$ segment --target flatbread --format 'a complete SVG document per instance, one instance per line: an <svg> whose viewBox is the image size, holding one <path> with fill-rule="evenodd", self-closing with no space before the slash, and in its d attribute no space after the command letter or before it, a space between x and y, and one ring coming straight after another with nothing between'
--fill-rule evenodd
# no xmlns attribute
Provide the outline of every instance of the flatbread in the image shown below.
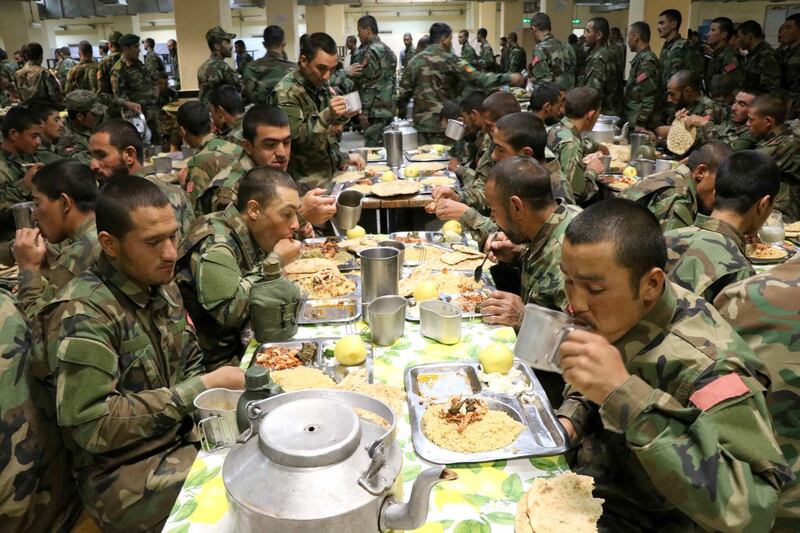
<svg viewBox="0 0 800 533"><path fill-rule="evenodd" d="M345 171L334 174L332 182L335 183L344 183L354 181L361 179L365 177L364 171L354 170L356 171Z"/></svg>
<svg viewBox="0 0 800 533"><path fill-rule="evenodd" d="M410 156L410 161L430 161L443 158L443 154L433 153L418 153Z"/></svg>
<svg viewBox="0 0 800 533"><path fill-rule="evenodd" d="M348 187L347 186L347 190L355 190L360 192L365 195L370 194L372 187L372 185L366 184L355 184Z"/></svg>
<svg viewBox="0 0 800 533"><path fill-rule="evenodd" d="M476 255L467 253L460 251L453 251L455 252L448 253L441 256L440 260L447 265L454 266L460 263L471 259L475 259Z"/></svg>
<svg viewBox="0 0 800 533"><path fill-rule="evenodd" d="M372 186L371 193L376 196L383 197L389 197L403 195L415 194L419 192L420 188L420 184L415 180L395 180L393 181L379 183Z"/></svg>
<svg viewBox="0 0 800 533"><path fill-rule="evenodd" d="M444 152L450 150L451 146L439 144L427 144L416 147L421 152Z"/></svg>
<svg viewBox="0 0 800 533"><path fill-rule="evenodd" d="M355 239L348 239L338 242L338 247L351 252L356 253L366 248L374 247L378 247L378 241L374 238L370 236L366 236Z"/></svg>
<svg viewBox="0 0 800 533"><path fill-rule="evenodd" d="M523 511L527 516L530 528L520 527L516 532L531 531L538 533L596 533L598 521L602 515L603 499L593 497L594 482L592 477L569 472L550 478L535 478L528 492L521 498L527 502L518 506L515 524L524 522Z"/></svg>
<svg viewBox="0 0 800 533"><path fill-rule="evenodd" d="M305 259L297 259L284 268L286 274L313 274L325 270L333 270L338 272L337 263L333 260L321 258L307 258Z"/></svg>
<svg viewBox="0 0 800 533"><path fill-rule="evenodd" d="M631 158L631 147L629 146L612 144L606 144L602 144L608 149L610 154L612 158L612 167L615 162L623 165L628 162Z"/></svg>
<svg viewBox="0 0 800 533"><path fill-rule="evenodd" d="M670 151L678 155L684 155L694 145L696 138L696 128L687 129L682 120L675 119L670 127L667 139L667 146Z"/></svg>
<svg viewBox="0 0 800 533"><path fill-rule="evenodd" d="M455 185L455 179L447 176L435 175L437 176L432 176L421 179L420 181L423 185L432 186L450 186Z"/></svg>
<svg viewBox="0 0 800 533"><path fill-rule="evenodd" d="M455 251L464 253L468 255L476 256L482 258L484 257L484 253L474 248L465 245L459 244L453 244L451 248Z"/></svg>
<svg viewBox="0 0 800 533"><path fill-rule="evenodd" d="M366 165L364 172L368 176L380 176L385 172L391 170L390 166L384 165Z"/></svg>

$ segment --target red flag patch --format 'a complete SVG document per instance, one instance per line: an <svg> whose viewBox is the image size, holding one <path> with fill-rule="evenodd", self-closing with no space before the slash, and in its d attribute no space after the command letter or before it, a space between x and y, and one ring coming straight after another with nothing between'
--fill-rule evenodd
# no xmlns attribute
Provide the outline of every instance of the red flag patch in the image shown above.
<svg viewBox="0 0 800 533"><path fill-rule="evenodd" d="M723 67L723 68L725 71L725 72L729 73L737 68L738 66L735 62L731 62Z"/></svg>
<svg viewBox="0 0 800 533"><path fill-rule="evenodd" d="M534 65L539 64L537 63L541 61L541 58L538 56L534 56L532 63L532 65Z"/></svg>
<svg viewBox="0 0 800 533"><path fill-rule="evenodd" d="M696 391L689 398L690 402L702 410L707 410L726 400L740 396L750 392L750 390L738 374L728 374L715 380Z"/></svg>
<svg viewBox="0 0 800 533"><path fill-rule="evenodd" d="M643 72L637 76L636 81L638 83L640 83L647 79L648 77L647 73Z"/></svg>
<svg viewBox="0 0 800 533"><path fill-rule="evenodd" d="M190 182L187 184L186 191L189 193L193 192L194 187L194 183L192 182Z"/></svg>

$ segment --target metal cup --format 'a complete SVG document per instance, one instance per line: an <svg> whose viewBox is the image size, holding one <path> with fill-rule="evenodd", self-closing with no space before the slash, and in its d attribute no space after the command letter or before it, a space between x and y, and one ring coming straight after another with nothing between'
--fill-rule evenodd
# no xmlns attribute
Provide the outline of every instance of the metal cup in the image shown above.
<svg viewBox="0 0 800 533"><path fill-rule="evenodd" d="M12 213L16 229L31 228L35 227L32 217L34 202L30 201L12 205Z"/></svg>
<svg viewBox="0 0 800 533"><path fill-rule="evenodd" d="M604 172L608 173L610 170L611 166L612 156L610 155L602 155L602 160Z"/></svg>
<svg viewBox="0 0 800 533"><path fill-rule="evenodd" d="M645 178L655 173L655 161L641 158L637 158L633 163L636 169L637 167L637 173L640 178Z"/></svg>
<svg viewBox="0 0 800 533"><path fill-rule="evenodd" d="M399 250L398 261L398 268L401 272L404 265L405 255L405 245L403 242L395 240L384 240L377 243L381 247L387 247L394 248Z"/></svg>
<svg viewBox="0 0 800 533"><path fill-rule="evenodd" d="M172 170L172 159L169 157L163 156L165 157L155 157L153 160L156 172L159 173L170 173Z"/></svg>
<svg viewBox="0 0 800 533"><path fill-rule="evenodd" d="M369 163L369 149L367 148L359 148L354 150L354 152L361 156L365 163Z"/></svg>
<svg viewBox="0 0 800 533"><path fill-rule="evenodd" d="M443 344L455 344L461 341L461 329L462 313L458 306L438 300L430 300L419 303L420 313L420 328L422 335L433 339Z"/></svg>
<svg viewBox="0 0 800 533"><path fill-rule="evenodd" d="M466 127L464 123L460 121L449 118L445 132L445 136L457 142L463 139L466 134Z"/></svg>
<svg viewBox="0 0 800 533"><path fill-rule="evenodd" d="M399 277L400 271L397 258L400 251L394 248L384 247L374 247L361 250L358 254L361 260L362 286L361 291L363 314L366 320L369 321L369 307L371 302L379 297L389 295L397 295L399 291Z"/></svg>
<svg viewBox="0 0 800 533"><path fill-rule="evenodd" d="M655 173L659 174L671 170L673 167L673 161L669 159L657 159L655 162Z"/></svg>
<svg viewBox="0 0 800 533"><path fill-rule="evenodd" d="M387 157L387 165L391 167L400 167L403 163L403 135L401 131L395 129L384 131L383 136Z"/></svg>
<svg viewBox="0 0 800 533"><path fill-rule="evenodd" d="M238 433L236 414L238 401L243 391L236 391L224 388L214 388L203 392L195 398L194 405L197 410L198 421L197 425L201 435L203 450L211 451L235 444Z"/></svg>
<svg viewBox="0 0 800 533"><path fill-rule="evenodd" d="M370 325L370 329L373 343L382 346L390 346L403 336L405 320L405 312L407 305L407 301L404 297L395 295L377 297L371 302L368 321Z"/></svg>
<svg viewBox="0 0 800 533"><path fill-rule="evenodd" d="M347 112L357 112L362 109L362 105L359 93L356 91L344 95L345 100L345 104Z"/></svg>
<svg viewBox="0 0 800 533"><path fill-rule="evenodd" d="M356 226L360 219L364 194L356 190L344 190L337 196L336 203L337 210L334 216L334 221L338 229L346 231Z"/></svg>
<svg viewBox="0 0 800 533"><path fill-rule="evenodd" d="M632 160L636 159L638 152L640 147L648 141L648 137L646 134L638 133L633 133L629 135L628 141L630 148L630 159Z"/></svg>

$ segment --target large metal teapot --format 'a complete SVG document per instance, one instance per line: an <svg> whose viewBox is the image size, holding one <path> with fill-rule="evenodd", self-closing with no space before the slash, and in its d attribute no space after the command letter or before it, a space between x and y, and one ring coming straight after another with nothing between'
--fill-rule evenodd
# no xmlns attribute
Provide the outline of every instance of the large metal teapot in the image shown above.
<svg viewBox="0 0 800 533"><path fill-rule="evenodd" d="M358 393L318 389L286 393L247 405L250 432L243 437L244 443L230 452L225 460L222 472L231 514L237 531L253 531L291 533L310 531L339 531L372 533L389 529L415 529L425 522L431 488L440 481L455 478L454 473L441 467L427 469L415 480L408 503L397 503L394 497L402 462L402 454L395 440L395 417L391 409L382 402ZM370 411L388 422L388 428L358 417L354 408Z"/></svg>
<svg viewBox="0 0 800 533"><path fill-rule="evenodd" d="M619 122L620 118L616 116L606 115L600 115L590 135L593 140L598 143L611 144L615 142L619 142L627 138L629 124L625 123L622 128L621 132L617 133L618 130L615 125Z"/></svg>
<svg viewBox="0 0 800 533"><path fill-rule="evenodd" d="M393 121L384 131L391 131L389 130L400 131L402 134L402 148L404 151L413 150L418 147L418 133L410 120L402 119L396 117Z"/></svg>

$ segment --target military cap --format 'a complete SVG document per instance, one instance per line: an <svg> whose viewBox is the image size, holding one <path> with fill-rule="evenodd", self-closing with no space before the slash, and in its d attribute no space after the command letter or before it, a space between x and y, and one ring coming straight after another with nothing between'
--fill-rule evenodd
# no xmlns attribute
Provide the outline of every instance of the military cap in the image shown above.
<svg viewBox="0 0 800 533"><path fill-rule="evenodd" d="M114 30L109 36L108 43L118 44L120 39L124 36L121 32Z"/></svg>
<svg viewBox="0 0 800 533"><path fill-rule="evenodd" d="M118 43L120 47L129 46L139 44L141 40L139 36L134 34L127 34L120 38Z"/></svg>
<svg viewBox="0 0 800 533"><path fill-rule="evenodd" d="M65 105L68 112L82 113L91 112L96 115L101 116L105 114L107 107L100 102L96 93L86 90L77 89L70 92L65 98Z"/></svg>
<svg viewBox="0 0 800 533"><path fill-rule="evenodd" d="M207 31L206 36L207 42L216 42L224 40L231 40L235 38L236 34L227 32L219 26L216 26Z"/></svg>

